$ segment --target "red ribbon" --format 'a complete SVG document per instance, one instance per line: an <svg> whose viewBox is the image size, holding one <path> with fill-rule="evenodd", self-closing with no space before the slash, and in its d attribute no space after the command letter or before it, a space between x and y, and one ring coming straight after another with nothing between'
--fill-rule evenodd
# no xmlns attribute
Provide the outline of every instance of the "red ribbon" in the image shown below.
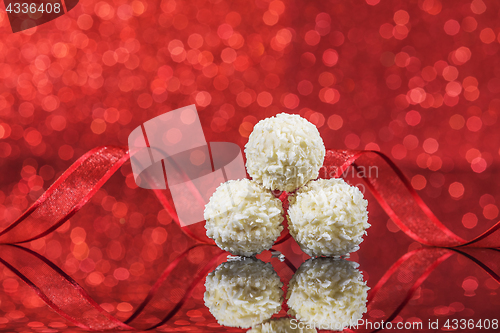
<svg viewBox="0 0 500 333"><path fill-rule="evenodd" d="M324 165L320 173L320 178L340 177L351 165L358 171L381 206L402 231L415 240L425 245L445 247L470 246L495 248L500 247L500 221L482 234L468 241L461 238L444 226L425 204L402 173L390 159L380 152L369 151L327 150ZM129 156L125 148L117 147L101 147L90 151L81 157L20 217L0 233L0 244L20 244L38 239L51 233L65 222L80 209L111 176L128 160ZM214 244L203 234L198 231L204 232L203 224L199 223L191 228L183 226L182 230L201 243ZM175 210L162 190L153 190L159 200L176 223L180 226ZM288 194L284 193L279 198L284 202ZM376 167L376 175L366 171ZM285 235L277 242L281 242L290 236Z"/></svg>
<svg viewBox="0 0 500 333"><path fill-rule="evenodd" d="M101 147L91 150L82 156L62 174L36 202L15 221L0 233L0 244L18 244L36 240L49 234L59 227L84 206L109 178L127 161L129 157L126 149L118 147Z"/></svg>
<svg viewBox="0 0 500 333"><path fill-rule="evenodd" d="M125 148L117 147L101 147L90 151L81 157L20 217L9 226L0 232L1 262L32 287L50 307L79 327L95 330L118 328L135 329L128 325L143 312L160 293L159 289L170 276L173 269L192 248L183 253L169 265L144 301L129 319L124 323L110 315L93 300L80 285L55 265L41 255L17 245L38 239L51 233L73 216L128 159L129 155ZM469 241L460 238L443 225L424 203L401 172L392 161L380 152L365 151L328 150L325 158L325 162L320 174L320 178L340 177L351 165L360 173L377 167L377 174L363 173L363 178L376 199L391 218L408 236L425 245L445 247L500 247L500 221L482 234ZM421 261L412 268L420 277L411 289L409 288L399 304L386 319L393 319L414 291L438 264L449 256L450 250L442 249L445 253L432 260ZM198 269L180 302L176 304L166 317L149 329L156 328L172 318L223 252L209 245L214 252L212 260L203 267ZM390 278L403 263L408 263L414 256L414 251L404 257L391 268L372 291L369 308L377 305L377 297L383 290L391 285ZM203 224L199 223L193 226L183 227L183 231L201 244L212 244L204 234ZM174 209L164 192L155 190L155 194L176 223L180 225ZM487 266L472 258L476 263L499 282L498 276ZM282 242L290 237L286 232L276 243ZM286 203L287 193L283 193L279 199ZM386 309L395 305L379 304Z"/></svg>
<svg viewBox="0 0 500 333"><path fill-rule="evenodd" d="M327 150L324 165L320 173L320 178L328 178L339 177L352 166L364 180L367 186L378 202L389 216L403 232L416 241L428 246L451 247L468 246L486 248L500 248L500 222L498 222L484 233L468 241L458 236L446 227L432 212L418 195L400 169L386 156L378 151ZM370 170L376 170L375 174Z"/></svg>

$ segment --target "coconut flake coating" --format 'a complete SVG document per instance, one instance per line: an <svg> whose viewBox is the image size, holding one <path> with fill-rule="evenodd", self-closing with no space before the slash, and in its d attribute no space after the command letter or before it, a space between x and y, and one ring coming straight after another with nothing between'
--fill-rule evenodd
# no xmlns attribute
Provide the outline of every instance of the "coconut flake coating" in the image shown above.
<svg viewBox="0 0 500 333"><path fill-rule="evenodd" d="M298 322L292 322L292 318L282 318L278 319L275 319L267 321L254 327L246 333L317 333L316 329L305 326L305 325L299 327Z"/></svg>
<svg viewBox="0 0 500 333"><path fill-rule="evenodd" d="M274 117L263 119L256 124L245 147L247 171L253 179L270 189L290 192L306 184L309 180L317 178L319 170L323 163L325 154L325 146L316 126L298 115L281 113Z"/></svg>
<svg viewBox="0 0 500 333"><path fill-rule="evenodd" d="M281 310L281 304L283 300L282 283L271 265L254 258L243 258L239 261L232 261L223 263L207 276L205 284L206 290L204 297L205 304L213 315L221 325L236 327L249 328L271 318L271 316Z"/></svg>
<svg viewBox="0 0 500 333"><path fill-rule="evenodd" d="M338 256L357 251L369 225L367 207L368 202L363 198L363 194L357 187L348 185L343 179L321 179L311 182L297 191L294 195L289 196L288 225L290 233L304 252L311 256Z"/></svg>
<svg viewBox="0 0 500 333"><path fill-rule="evenodd" d="M322 257L308 260L301 265L290 281L286 298L289 309L289 314L306 323L310 323L319 328L329 327L329 329L338 330L350 325L355 325L366 311L367 293L368 289L361 273L357 268L360 264L342 259Z"/></svg>
<svg viewBox="0 0 500 333"><path fill-rule="evenodd" d="M246 179L240 180L231 180L220 185L216 190L205 207L204 213L206 233L209 238L213 239L220 248L233 254L237 255L252 256L270 248L278 237L283 229L282 223L283 219L283 210L281 201L272 195L271 191L264 188L256 182Z"/></svg>

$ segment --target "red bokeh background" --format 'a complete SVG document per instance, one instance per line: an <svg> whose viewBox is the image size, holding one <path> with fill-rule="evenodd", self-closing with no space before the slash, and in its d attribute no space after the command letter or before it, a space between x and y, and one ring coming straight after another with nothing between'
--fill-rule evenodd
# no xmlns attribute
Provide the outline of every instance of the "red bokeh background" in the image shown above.
<svg viewBox="0 0 500 333"><path fill-rule="evenodd" d="M418 1L380 0L352 1L190 1L103 1L85 0L63 17L21 33L12 33L5 11L0 14L0 228L5 227L32 204L69 165L90 149L103 145L126 146L129 133L143 122L165 112L195 103L208 141L231 141L243 147L255 122L280 112L298 113L318 126L327 148L380 150L394 160L438 217L458 235L468 239L481 233L498 220L500 195L496 187L500 154L499 120L500 94L500 5L496 0ZM137 188L132 180L130 164L125 164L78 214L52 235L27 245L59 265L119 318L126 318L171 259L188 247L188 237L177 237L180 231L150 191ZM411 241L391 222L369 193L370 221L373 225L361 251L353 256L373 284L401 254L420 245ZM26 285L1 267L0 325L23 328L31 322L59 321ZM498 307L497 287L481 272L459 260L455 260L436 280L453 271L458 280L442 295L457 294L458 302L477 316L488 312L480 304L491 302ZM407 318L451 314L442 307L457 308L439 301L437 287L425 287L434 295L420 305L426 314L406 314ZM291 240L286 246L297 265L304 259ZM462 283L471 279L478 282L476 297ZM192 261L205 260L201 254Z"/></svg>

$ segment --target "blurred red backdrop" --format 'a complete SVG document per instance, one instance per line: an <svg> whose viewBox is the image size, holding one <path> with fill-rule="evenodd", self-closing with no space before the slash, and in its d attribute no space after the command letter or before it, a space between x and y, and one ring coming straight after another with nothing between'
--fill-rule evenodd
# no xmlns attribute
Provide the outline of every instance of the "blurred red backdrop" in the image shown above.
<svg viewBox="0 0 500 333"><path fill-rule="evenodd" d="M255 122L280 112L298 113L318 126L327 148L380 150L395 161L434 212L452 230L468 240L498 221L500 196L497 186L500 139L499 124L500 94L500 4L494 0L452 0L280 1L174 1L109 1L84 0L65 16L21 33L12 33L5 12L0 13L0 227L5 227L29 207L72 162L92 148L103 145L125 146L131 130L157 115L193 103L198 107L207 141L231 141L244 146ZM149 190L135 188L129 163L125 165L72 220L48 237L28 244L31 248L48 257L106 303L110 311L126 313L134 299L118 301L110 298L112 288L138 288L147 294L149 279L158 275L173 256L187 247L186 238L170 236L180 232ZM378 258L385 269L402 254L388 251L393 241L404 251L420 246L410 241L387 217L369 194L372 234L362 246L375 248L365 258ZM25 318L18 313L43 306L34 294L17 304L7 296L28 287L12 282L11 272L3 270L4 292L0 308L13 322ZM380 237L387 239L387 247L376 246ZM167 244L178 252L167 253Z"/></svg>

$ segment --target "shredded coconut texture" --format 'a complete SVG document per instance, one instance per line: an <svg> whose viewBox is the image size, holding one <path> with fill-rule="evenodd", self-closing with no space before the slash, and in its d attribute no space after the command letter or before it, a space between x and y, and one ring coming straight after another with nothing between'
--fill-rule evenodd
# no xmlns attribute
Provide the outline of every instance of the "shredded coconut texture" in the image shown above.
<svg viewBox="0 0 500 333"><path fill-rule="evenodd" d="M311 256L341 256L358 250L368 227L369 228L367 207L368 203L359 189L346 183L343 179L320 179L310 182L288 198L290 204L288 212L288 225L290 233L304 252Z"/></svg>
<svg viewBox="0 0 500 333"><path fill-rule="evenodd" d="M204 297L205 304L213 315L221 325L236 327L249 328L271 318L273 314L278 313L281 309L281 304L283 300L282 283L270 263L266 263L254 258L244 258L243 260L223 263L207 276L205 284L206 290Z"/></svg>
<svg viewBox="0 0 500 333"><path fill-rule="evenodd" d="M236 255L252 256L270 248L278 237L283 229L282 223L283 219L283 210L281 201L273 195L270 190L263 188L259 183L246 179L241 180L232 180L222 184L216 189L205 208L204 215L206 222L205 226L207 236L215 241L218 246L222 249Z"/></svg>
<svg viewBox="0 0 500 333"><path fill-rule="evenodd" d="M282 318L278 319L273 319L258 325L246 332L249 333L317 333L316 329L300 326L304 328L299 328L298 321L293 323L292 322L292 318Z"/></svg>
<svg viewBox="0 0 500 333"><path fill-rule="evenodd" d="M329 327L340 328L355 324L366 311L367 293L368 289L361 273L357 268L360 264L342 259L322 257L308 260L301 265L290 281L287 294L287 303L290 309L288 313L295 316L301 321L312 324L318 327Z"/></svg>
<svg viewBox="0 0 500 333"><path fill-rule="evenodd" d="M306 184L309 180L317 178L319 170L323 163L325 155L325 146L316 126L298 115L281 113L276 116L261 120L255 126L245 147L247 171L253 179L270 189L290 192Z"/></svg>

